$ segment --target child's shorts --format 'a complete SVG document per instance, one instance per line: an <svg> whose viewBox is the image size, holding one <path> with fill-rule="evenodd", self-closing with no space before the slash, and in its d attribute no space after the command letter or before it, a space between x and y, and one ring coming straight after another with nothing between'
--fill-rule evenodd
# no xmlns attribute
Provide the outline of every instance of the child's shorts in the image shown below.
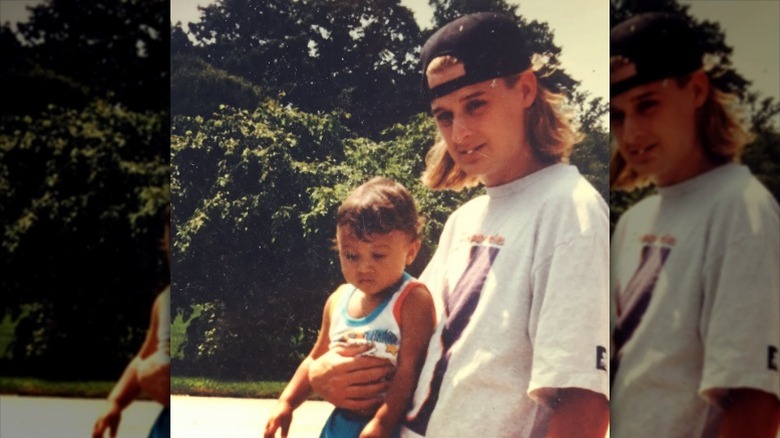
<svg viewBox="0 0 780 438"><path fill-rule="evenodd" d="M321 433L320 438L357 438L365 426L371 421L372 417L368 417L360 416L349 411L337 408L333 410ZM391 436L397 438L400 436L400 425L393 432Z"/></svg>

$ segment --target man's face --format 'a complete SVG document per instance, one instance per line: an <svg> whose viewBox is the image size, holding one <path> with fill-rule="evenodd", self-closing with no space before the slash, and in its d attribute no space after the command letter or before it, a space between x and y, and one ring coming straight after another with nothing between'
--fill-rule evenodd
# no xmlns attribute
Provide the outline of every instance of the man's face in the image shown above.
<svg viewBox="0 0 780 438"><path fill-rule="evenodd" d="M703 72L698 72L684 85L679 85L676 79L670 78L635 87L611 99L610 104L611 133L617 143L619 152L631 168L641 175L648 177L658 186L666 186L684 181L710 168L711 164L706 158L696 132L696 111L702 104L706 95L706 77Z"/></svg>
<svg viewBox="0 0 780 438"><path fill-rule="evenodd" d="M448 152L458 166L468 175L477 178L488 187L508 183L529 173L529 169L536 170L536 163L530 148L525 139L524 122L524 113L535 97L535 79L532 88L528 86L529 79L525 76L511 88L501 79L490 80L464 87L434 100L431 106L439 131L447 146ZM434 87L464 74L461 66L454 66L435 76L428 74L429 86ZM533 75L530 71L524 74Z"/></svg>

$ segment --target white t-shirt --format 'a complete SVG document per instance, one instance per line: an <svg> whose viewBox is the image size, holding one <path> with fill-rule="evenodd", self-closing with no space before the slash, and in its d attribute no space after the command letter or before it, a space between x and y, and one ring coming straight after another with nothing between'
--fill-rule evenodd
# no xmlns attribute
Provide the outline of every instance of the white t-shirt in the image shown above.
<svg viewBox="0 0 780 438"><path fill-rule="evenodd" d="M544 406L555 394L555 388L578 387L608 395L609 324L608 319L608 216L606 203L572 165L556 164L503 186L487 188L487 195L471 200L452 214L445 225L436 253L420 279L429 287L436 304L439 322L431 341L402 437L535 437L544 435L551 411Z"/></svg>
<svg viewBox="0 0 780 438"><path fill-rule="evenodd" d="M659 188L659 195L649 197L627 211L619 221L612 240L612 279L614 338L612 347L614 380L612 386L611 435L617 437L705 437L717 431L720 408L716 407L725 389L740 387L760 389L775 394L780 393L777 350L780 338L780 225L777 202L744 166L729 163L677 185Z"/></svg>

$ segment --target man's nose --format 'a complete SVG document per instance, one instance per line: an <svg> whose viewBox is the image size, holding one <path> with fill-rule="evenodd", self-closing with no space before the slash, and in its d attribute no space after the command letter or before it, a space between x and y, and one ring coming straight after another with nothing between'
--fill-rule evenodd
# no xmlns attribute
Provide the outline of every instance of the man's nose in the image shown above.
<svg viewBox="0 0 780 438"><path fill-rule="evenodd" d="M625 119L623 128L622 137L623 143L629 144L633 144L641 137L643 132L641 127L636 118L628 116Z"/></svg>
<svg viewBox="0 0 780 438"><path fill-rule="evenodd" d="M473 133L468 123L462 118L458 118L453 121L453 141L456 143L465 143Z"/></svg>

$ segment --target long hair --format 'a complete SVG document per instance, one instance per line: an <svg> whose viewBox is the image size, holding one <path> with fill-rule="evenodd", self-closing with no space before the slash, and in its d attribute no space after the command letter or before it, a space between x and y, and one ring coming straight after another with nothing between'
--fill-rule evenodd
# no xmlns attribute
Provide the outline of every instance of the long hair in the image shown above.
<svg viewBox="0 0 780 438"><path fill-rule="evenodd" d="M537 84L537 92L535 100L525 112L524 117L525 135L537 160L546 165L567 161L574 144L581 140L581 136L575 126L570 112L565 109L565 96L552 92ZM454 161L447 151L446 142L437 134L437 139L426 155L426 168L421 179L425 185L434 190L452 190L457 191L477 185L479 181L476 177L467 175ZM460 63L454 56L441 56L430 63L427 73L438 73ZM515 87L520 78L520 73L502 78L509 88Z"/></svg>

